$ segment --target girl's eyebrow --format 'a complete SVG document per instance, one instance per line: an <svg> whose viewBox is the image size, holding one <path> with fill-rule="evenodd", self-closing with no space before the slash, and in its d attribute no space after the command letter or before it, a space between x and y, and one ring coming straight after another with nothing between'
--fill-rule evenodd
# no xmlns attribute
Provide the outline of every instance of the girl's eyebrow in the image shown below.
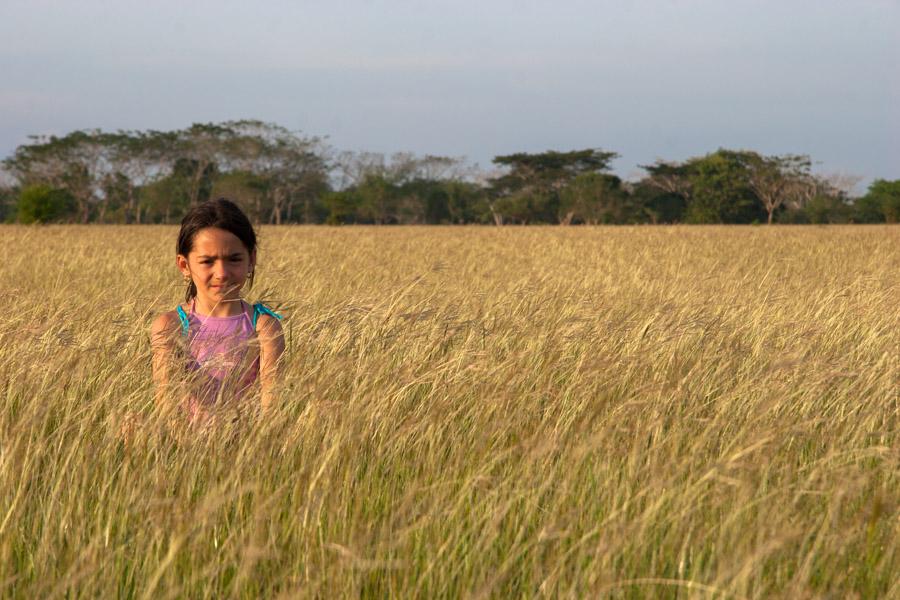
<svg viewBox="0 0 900 600"><path fill-rule="evenodd" d="M224 257L229 258L241 257L243 253L237 252L236 252L229 255L225 255ZM200 255L199 258L201 259L214 258L218 258L218 256L216 255Z"/></svg>

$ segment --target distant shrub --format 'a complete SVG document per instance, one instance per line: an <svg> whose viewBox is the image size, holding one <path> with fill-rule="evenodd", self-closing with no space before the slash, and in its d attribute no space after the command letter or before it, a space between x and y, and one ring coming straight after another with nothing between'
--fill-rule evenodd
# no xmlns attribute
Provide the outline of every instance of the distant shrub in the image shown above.
<svg viewBox="0 0 900 600"><path fill-rule="evenodd" d="M895 223L900 222L900 180L888 181L890 180L877 179L870 185L867 195L860 199L865 205L870 206L872 211L876 211L880 213L880 220L890 223Z"/></svg>
<svg viewBox="0 0 900 600"><path fill-rule="evenodd" d="M18 222L27 224L34 223L45 223L69 221L75 209L75 200L67 190L55 188L42 184L37 184L25 188L19 196L16 213Z"/></svg>
<svg viewBox="0 0 900 600"><path fill-rule="evenodd" d="M885 218L881 200L870 195L867 195L856 199L853 203L853 221L856 223L881 223L885 221Z"/></svg>
<svg viewBox="0 0 900 600"><path fill-rule="evenodd" d="M11 187L0 187L0 222L9 223L15 222L15 216L16 200L18 196L17 190Z"/></svg>
<svg viewBox="0 0 900 600"><path fill-rule="evenodd" d="M840 197L822 195L818 195L810 200L804 209L805 215L809 222L814 224L843 223L851 222L853 207Z"/></svg>

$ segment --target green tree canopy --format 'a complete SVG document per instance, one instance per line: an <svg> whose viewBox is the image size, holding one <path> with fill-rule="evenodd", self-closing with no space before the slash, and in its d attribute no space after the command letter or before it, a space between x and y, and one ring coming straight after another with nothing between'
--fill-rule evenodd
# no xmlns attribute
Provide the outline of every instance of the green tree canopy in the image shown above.
<svg viewBox="0 0 900 600"><path fill-rule="evenodd" d="M559 212L558 219L561 224L582 223L592 224L607 223L624 223L629 221L631 209L628 202L628 198L617 176L602 173L588 172L577 176L564 187L560 194Z"/></svg>
<svg viewBox="0 0 900 600"><path fill-rule="evenodd" d="M560 193L569 183L580 175L605 173L610 168L610 163L619 154L597 149L585 149L567 152L549 151L534 154L525 153L497 156L492 160L497 165L507 168L508 172L492 180L492 195L496 198L490 205L496 222L501 223L506 219L524 223L531 221L570 223L573 217L567 217L569 210L561 211Z"/></svg>
<svg viewBox="0 0 900 600"><path fill-rule="evenodd" d="M876 179L869 187L866 195L861 199L866 206L870 206L877 220L878 211L880 213L880 219L889 223L896 223L900 222L900 180L892 180Z"/></svg>
<svg viewBox="0 0 900 600"><path fill-rule="evenodd" d="M494 180L494 187L499 190L508 190L513 191L528 187L559 190L565 183L584 173L601 173L608 170L611 162L619 154L595 149L586 149L566 152L550 151L535 154L519 153L494 157L493 162L497 165L508 168L510 172Z"/></svg>
<svg viewBox="0 0 900 600"><path fill-rule="evenodd" d="M66 189L53 188L45 184L33 184L22 190L17 207L17 221L24 224L39 223L70 222L76 215L76 204L74 199Z"/></svg>

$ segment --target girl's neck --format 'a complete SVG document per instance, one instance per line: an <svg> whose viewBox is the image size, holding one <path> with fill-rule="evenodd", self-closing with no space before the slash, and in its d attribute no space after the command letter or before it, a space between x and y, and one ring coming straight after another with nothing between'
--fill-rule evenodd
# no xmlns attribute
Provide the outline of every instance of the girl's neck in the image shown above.
<svg viewBox="0 0 900 600"><path fill-rule="evenodd" d="M244 310L243 302L241 298L220 301L218 302L205 300L196 296L192 300L194 312L206 317L226 317L240 315Z"/></svg>

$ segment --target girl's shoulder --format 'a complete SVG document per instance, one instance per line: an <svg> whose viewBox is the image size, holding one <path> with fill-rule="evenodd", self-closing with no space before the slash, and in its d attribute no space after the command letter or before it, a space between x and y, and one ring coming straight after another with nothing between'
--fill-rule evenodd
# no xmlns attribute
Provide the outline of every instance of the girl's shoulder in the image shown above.
<svg viewBox="0 0 900 600"><path fill-rule="evenodd" d="M253 314L254 327L258 335L261 333L270 335L279 333L283 330L280 321L283 318L281 314L277 313L264 304L260 302L251 305L251 310Z"/></svg>
<svg viewBox="0 0 900 600"><path fill-rule="evenodd" d="M151 336L155 337L162 336L168 337L180 331L181 327L181 319L178 309L179 308L186 312L189 308L189 304L181 304L178 308L161 313L154 319L151 325Z"/></svg>

